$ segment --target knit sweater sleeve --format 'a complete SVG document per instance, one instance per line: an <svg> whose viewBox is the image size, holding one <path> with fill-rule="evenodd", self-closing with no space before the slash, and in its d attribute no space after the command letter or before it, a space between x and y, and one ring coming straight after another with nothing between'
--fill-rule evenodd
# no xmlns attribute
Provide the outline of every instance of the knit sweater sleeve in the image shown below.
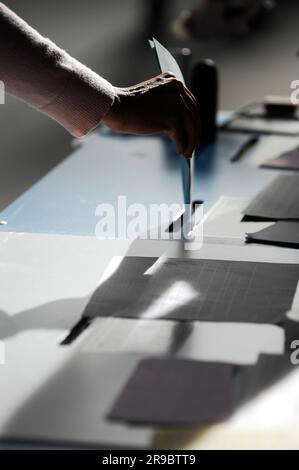
<svg viewBox="0 0 299 470"><path fill-rule="evenodd" d="M114 100L115 95L114 88L109 82L72 57L57 46L49 39L42 36L35 30L2 3L0 1L0 79L3 83L6 91L20 98L56 120L75 136L80 137L85 135L97 126L110 108Z"/></svg>

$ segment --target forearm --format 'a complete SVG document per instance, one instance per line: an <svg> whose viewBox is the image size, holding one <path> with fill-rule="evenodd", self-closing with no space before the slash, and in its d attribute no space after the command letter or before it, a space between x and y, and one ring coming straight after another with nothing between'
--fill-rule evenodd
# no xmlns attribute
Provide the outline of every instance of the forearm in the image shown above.
<svg viewBox="0 0 299 470"><path fill-rule="evenodd" d="M43 37L4 5L0 2L0 78L4 83L6 91L20 98L55 119L75 136L83 136L98 125L98 124L109 110L115 97L115 91L111 84L72 57L48 39Z"/></svg>

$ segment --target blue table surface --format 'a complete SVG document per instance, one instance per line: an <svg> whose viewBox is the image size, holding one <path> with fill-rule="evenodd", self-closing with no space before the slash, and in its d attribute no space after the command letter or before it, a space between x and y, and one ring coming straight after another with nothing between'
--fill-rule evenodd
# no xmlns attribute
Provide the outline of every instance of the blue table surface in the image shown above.
<svg viewBox="0 0 299 470"><path fill-rule="evenodd" d="M177 156L168 140L157 137L129 137L101 131L89 137L85 143L0 213L0 219L8 224L0 226L0 231L82 235L94 236L97 219L95 213L96 207L101 203L111 203L116 205L118 195L127 196L127 204L140 203L147 206L152 203L183 203L181 168L181 157ZM220 132L217 141L200 152L196 159L194 180L193 199L204 201L204 210L207 211L217 200L222 195L240 197L250 197L260 190L273 175L274 171L258 169L248 164L246 158L234 163L229 160L236 151L248 138L247 134Z"/></svg>

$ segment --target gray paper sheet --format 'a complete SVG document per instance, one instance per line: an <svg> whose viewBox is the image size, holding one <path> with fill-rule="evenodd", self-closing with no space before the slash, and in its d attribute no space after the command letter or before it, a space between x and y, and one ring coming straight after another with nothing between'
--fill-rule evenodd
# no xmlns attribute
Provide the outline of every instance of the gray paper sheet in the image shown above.
<svg viewBox="0 0 299 470"><path fill-rule="evenodd" d="M260 167L267 168L283 170L299 170L299 147L294 148L290 151L282 153L281 155L273 159L268 160L264 162Z"/></svg>
<svg viewBox="0 0 299 470"><path fill-rule="evenodd" d="M108 415L109 419L117 419L139 423L147 423L164 425L171 424L182 424L187 425L204 424L224 420L232 410L233 402L233 375L234 367L228 364L210 363L201 363L196 361L165 359L147 359L140 362L132 376L119 397L116 401Z"/></svg>
<svg viewBox="0 0 299 470"><path fill-rule="evenodd" d="M280 175L268 184L251 202L244 210L243 212L246 216L264 218L274 220L295 220L299 219L299 174L290 174L288 175Z"/></svg>
<svg viewBox="0 0 299 470"><path fill-rule="evenodd" d="M244 117L240 116L231 121L226 127L230 130L246 131L264 134L291 135L299 135L299 120L283 119L274 118L248 117Z"/></svg>
<svg viewBox="0 0 299 470"><path fill-rule="evenodd" d="M256 232L247 234L247 241L250 242L272 244L286 246L295 248L299 248L299 222L283 221L279 221L269 227L268 227Z"/></svg>
<svg viewBox="0 0 299 470"><path fill-rule="evenodd" d="M285 338L283 329L278 325L231 322L178 322L167 320L146 320L110 317L112 318L95 318L90 327L89 332L81 344L81 350L90 353L114 353L123 355L127 353L140 353L152 358L162 356L213 362L229 363L239 365L252 365L256 363L260 354L282 354L284 349L284 342Z"/></svg>
<svg viewBox="0 0 299 470"><path fill-rule="evenodd" d="M299 265L294 264L250 262L218 260L182 259L169 258L158 262L156 258L126 257L114 275L97 288L83 314L92 317L109 316L132 318L155 319L159 318L183 321L234 321L241 322L274 323L280 322L291 307L299 276Z"/></svg>

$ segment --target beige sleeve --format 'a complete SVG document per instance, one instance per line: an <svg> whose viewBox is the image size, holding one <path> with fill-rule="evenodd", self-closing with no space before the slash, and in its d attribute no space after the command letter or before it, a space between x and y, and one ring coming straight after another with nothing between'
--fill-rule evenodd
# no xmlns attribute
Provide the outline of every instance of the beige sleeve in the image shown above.
<svg viewBox="0 0 299 470"><path fill-rule="evenodd" d="M56 120L75 136L80 137L85 135L98 125L113 103L115 95L114 88L109 82L72 57L57 46L50 40L42 36L8 8L0 1L0 79L4 84L6 91L20 98Z"/></svg>

